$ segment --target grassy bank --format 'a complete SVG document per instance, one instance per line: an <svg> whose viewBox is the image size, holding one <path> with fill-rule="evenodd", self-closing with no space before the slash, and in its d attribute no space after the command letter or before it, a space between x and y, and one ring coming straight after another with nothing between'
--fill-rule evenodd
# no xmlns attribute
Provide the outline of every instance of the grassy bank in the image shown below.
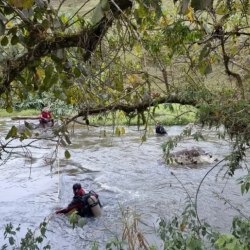
<svg viewBox="0 0 250 250"><path fill-rule="evenodd" d="M31 109L24 110L20 111L14 111L10 113L8 112L4 109L0 109L0 118L10 117L19 116L36 116L40 114L40 111L39 110Z"/></svg>

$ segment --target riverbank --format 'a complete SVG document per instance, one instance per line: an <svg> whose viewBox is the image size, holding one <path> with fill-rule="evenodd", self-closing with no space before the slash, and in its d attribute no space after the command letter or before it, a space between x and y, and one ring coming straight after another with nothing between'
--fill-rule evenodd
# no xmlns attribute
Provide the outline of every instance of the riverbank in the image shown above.
<svg viewBox="0 0 250 250"><path fill-rule="evenodd" d="M39 110L31 109L23 110L21 111L13 110L13 112L8 112L4 109L0 109L0 118L12 117L17 116L37 116L41 113L40 112Z"/></svg>

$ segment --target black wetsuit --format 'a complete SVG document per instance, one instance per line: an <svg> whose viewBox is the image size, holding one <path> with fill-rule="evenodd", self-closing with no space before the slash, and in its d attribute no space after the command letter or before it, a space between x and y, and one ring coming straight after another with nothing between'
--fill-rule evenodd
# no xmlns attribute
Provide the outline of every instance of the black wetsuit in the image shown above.
<svg viewBox="0 0 250 250"><path fill-rule="evenodd" d="M67 208L63 209L60 210L55 213L59 214L57 213L61 213L65 214L68 213L73 210L76 209L79 215L83 217L92 217L93 215L92 211L88 203L88 199L90 198L91 194L90 195L89 193L82 196L76 195L74 196L72 201L71 202L68 206Z"/></svg>
<svg viewBox="0 0 250 250"><path fill-rule="evenodd" d="M157 125L155 129L155 132L158 134L162 134L160 135L167 134L166 130L165 129L162 125Z"/></svg>

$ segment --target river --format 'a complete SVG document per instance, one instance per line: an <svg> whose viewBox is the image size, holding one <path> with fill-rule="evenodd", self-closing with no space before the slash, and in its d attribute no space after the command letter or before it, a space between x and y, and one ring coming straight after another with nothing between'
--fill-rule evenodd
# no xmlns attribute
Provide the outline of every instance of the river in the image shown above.
<svg viewBox="0 0 250 250"><path fill-rule="evenodd" d="M211 168L213 164L203 164L195 167L185 166L169 166L163 162L163 152L161 146L167 138L177 135L183 130L184 126L167 126L168 136L157 136L153 133L149 133L146 142L142 143L141 138L143 131L138 131L136 127L125 127L125 135L119 137L112 134L112 128L106 127L75 128L71 137L73 144L67 147L72 157L67 160L64 156L65 148L60 147L56 160L51 167L50 158L53 154L54 143L46 140L37 141L34 148L18 150L21 154L11 156L5 164L0 165L0 185L1 189L0 196L1 230L0 243L3 239L4 225L11 222L16 226L21 224L21 230L19 238L25 233L27 228L35 230L44 219L49 217L47 239L54 250L63 250L90 249L94 241L98 242L100 249L105 249L105 245L108 240L120 235L122 228L121 210L130 208L140 214L141 230L150 243L156 244L158 248L163 249L156 232L159 217L169 219L181 213L186 205L187 193L194 198L199 184L203 177ZM213 227L223 232L229 232L233 216L239 215L237 209L248 216L250 211L249 200L249 194L242 196L236 180L247 171L243 169L237 170L233 178L223 178L225 171L219 171L223 165L218 165L207 177L201 187L198 198L198 212L201 220L205 220ZM76 182L80 182L86 191L93 190L98 193L103 204L103 215L99 218L88 218L83 228L79 227L73 229L65 215L55 215L54 211L58 208L65 207L72 200L72 185ZM225 140L219 140L216 136L216 131L206 130L206 141L197 142L189 138L178 145L181 149L199 146L214 155L220 160L230 151L230 143ZM0 119L2 142L10 126L10 119ZM230 200L230 204L225 204L225 200ZM14 125L19 125L19 121L15 121ZM12 142L14 146L21 142Z"/></svg>

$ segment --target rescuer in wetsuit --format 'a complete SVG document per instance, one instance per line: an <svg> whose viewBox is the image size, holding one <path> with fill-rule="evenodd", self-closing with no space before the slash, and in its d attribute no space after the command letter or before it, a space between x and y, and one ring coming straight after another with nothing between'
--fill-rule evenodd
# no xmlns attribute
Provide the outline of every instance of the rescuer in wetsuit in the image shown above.
<svg viewBox="0 0 250 250"><path fill-rule="evenodd" d="M159 123L157 123L155 129L156 134L158 134L162 135L167 134L167 132L163 126Z"/></svg>
<svg viewBox="0 0 250 250"><path fill-rule="evenodd" d="M90 194L86 194L80 183L75 183L73 186L73 191L74 195L73 199L70 204L66 208L56 211L56 214L61 214L59 213L66 214L72 211L73 210L77 210L78 214L83 217L89 217L94 216L92 212L88 203L88 200L90 196Z"/></svg>

